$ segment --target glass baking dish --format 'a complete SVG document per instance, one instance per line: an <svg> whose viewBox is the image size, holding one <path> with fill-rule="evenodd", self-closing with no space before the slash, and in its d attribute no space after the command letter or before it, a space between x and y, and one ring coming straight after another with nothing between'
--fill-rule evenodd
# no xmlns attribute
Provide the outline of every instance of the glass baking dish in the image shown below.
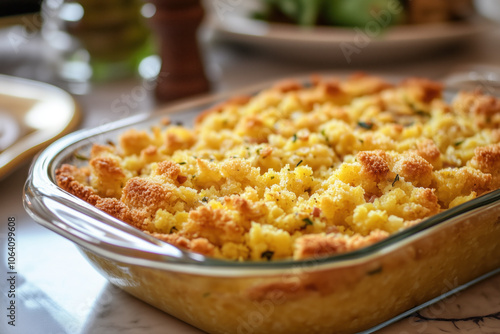
<svg viewBox="0 0 500 334"><path fill-rule="evenodd" d="M107 143L128 128L145 129L159 122L167 113L172 122L181 122L189 126L197 114L225 98L228 94L201 98L162 110L152 115L141 115L93 129L76 132L59 140L42 152L33 164L25 186L24 201L25 208L34 220L75 243L89 262L113 284L148 303L192 325L210 333L349 333L376 330L421 308L498 271L500 261L500 189L443 212L371 246L344 254L298 261L250 262L232 262L214 259L180 249L154 238L131 226L108 215L58 187L55 181L55 171L63 162L80 166L86 162L78 159L78 155L86 155L94 143ZM245 93L254 92L267 85L249 88Z"/></svg>

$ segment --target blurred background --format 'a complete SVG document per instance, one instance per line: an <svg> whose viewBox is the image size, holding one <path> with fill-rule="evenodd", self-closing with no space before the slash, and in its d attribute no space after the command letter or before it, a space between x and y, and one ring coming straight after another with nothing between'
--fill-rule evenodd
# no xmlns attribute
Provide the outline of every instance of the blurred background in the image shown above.
<svg viewBox="0 0 500 334"><path fill-rule="evenodd" d="M498 1L492 0L310 0L233 0L177 1L112 0L108 1L86 0L76 1L54 0L3 0L0 5L0 45L0 73L53 83L78 95L89 94L93 88L109 82L129 79L154 80L161 73L176 77L178 83L204 74L210 83L176 94L181 97L209 91L224 89L227 82L237 73L244 73L242 83L310 71L341 70L363 70L401 73L401 69L409 70L419 66L440 68L440 73L430 70L423 74L441 76L451 71L454 66L465 63L496 63L491 48L499 28L493 21L499 17ZM164 92L158 96L160 101L172 100L176 98ZM193 29L197 29L197 45L192 41ZM205 10L202 14L194 12L201 4ZM193 54L200 55L201 66L195 58Z"/></svg>
<svg viewBox="0 0 500 334"><path fill-rule="evenodd" d="M176 102L204 94L232 91L245 86L290 77L327 73L342 76L359 70L392 78L419 76L442 80L458 87L481 88L495 94L500 93L500 0L129 0L0 0L0 189L0 219L15 215L19 230L19 313L23 319L18 328L0 329L1 333L42 333L89 333L144 333L162 333L167 326L175 333L200 333L196 329L181 323L136 300L113 287L88 266L71 243L32 222L22 207L22 191L32 157L44 146L65 133L79 129L104 127L110 122L138 114L147 114ZM500 285L498 277L485 288L479 288L470 293L486 300L473 304L475 312L482 304L489 312L499 305L500 292L490 287ZM411 333L422 324L405 320L384 332ZM445 316L460 317L460 297L447 306ZM439 324L451 333L464 333L472 329L451 324ZM490 322L480 322L477 326L496 326Z"/></svg>
<svg viewBox="0 0 500 334"><path fill-rule="evenodd" d="M82 112L79 127L91 127L137 113L148 113L167 103L201 94L219 92L279 78L316 73L334 72L338 74L363 71L391 76L424 76L437 79L453 76L454 80L480 79L490 81L498 80L498 49L500 44L499 1L495 0L262 0L42 0L2 0L0 6L0 74L29 79L58 86L72 95Z"/></svg>

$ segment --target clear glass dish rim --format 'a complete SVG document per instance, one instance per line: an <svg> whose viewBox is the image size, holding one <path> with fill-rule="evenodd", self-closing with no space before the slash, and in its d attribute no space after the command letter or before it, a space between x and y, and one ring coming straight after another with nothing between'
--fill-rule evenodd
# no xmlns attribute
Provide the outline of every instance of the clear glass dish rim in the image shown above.
<svg viewBox="0 0 500 334"><path fill-rule="evenodd" d="M262 89L269 86L269 82L238 90L220 94L211 94L169 105L151 114L141 114L107 124L104 132L98 128L80 130L65 136L49 146L34 159L24 189L23 202L26 210L38 223L69 239L76 244L106 258L134 265L184 272L217 274L234 276L279 273L285 270L299 267L305 270L310 269L342 267L363 263L409 243L418 238L422 238L436 230L454 222L461 217L500 201L500 189L491 192L453 208L444 211L426 219L416 225L394 234L379 242L351 252L316 258L301 260L285 260L254 262L235 262L205 257L187 250L183 250L152 237L108 215L75 196L70 194L58 187L54 180L55 161L61 159L61 155L84 141L113 132L154 122L158 123L166 116L173 118L185 111L193 111L193 107L203 110L236 94L254 94ZM139 231L147 242L153 243L159 252L153 252L149 249L136 249L137 253L129 256L121 254L118 247L108 247L95 242L92 247L78 239L75 235L61 233L65 228L60 226L59 218L43 211L40 203L34 203L38 196L77 205L81 214L98 216L103 224L114 224L127 225L130 233L130 228ZM161 251L163 247L175 248L180 256L175 262ZM302 81L303 77L297 77Z"/></svg>

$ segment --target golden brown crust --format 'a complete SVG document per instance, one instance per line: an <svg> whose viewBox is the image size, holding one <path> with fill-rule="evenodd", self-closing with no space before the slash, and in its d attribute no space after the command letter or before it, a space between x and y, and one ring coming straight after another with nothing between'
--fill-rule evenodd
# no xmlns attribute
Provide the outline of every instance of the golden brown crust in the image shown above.
<svg viewBox="0 0 500 334"><path fill-rule="evenodd" d="M492 141L495 143L496 143L500 142L500 129L492 129L491 132Z"/></svg>
<svg viewBox="0 0 500 334"><path fill-rule="evenodd" d="M93 205L95 205L100 198L92 188L88 186L85 186L83 180L87 177L81 171L81 170L74 166L65 164L56 170L56 180L58 185L65 190L83 200Z"/></svg>
<svg viewBox="0 0 500 334"><path fill-rule="evenodd" d="M490 146L480 147L476 148L474 152L474 156L471 161L471 165L477 168L484 173L489 173L491 176L491 182L488 190L496 189L500 187L500 144L488 145Z"/></svg>
<svg viewBox="0 0 500 334"><path fill-rule="evenodd" d="M178 136L178 135L174 133L168 132L166 135L165 141L165 145L166 149L170 152L173 152L177 150L187 149L191 147L194 143L194 141L192 138L187 140Z"/></svg>
<svg viewBox="0 0 500 334"><path fill-rule="evenodd" d="M176 199L176 197L173 193L172 189L170 189L165 185L156 183L143 178L135 177L128 181L123 189L123 194L120 200L131 208L147 212L151 216L153 216L159 208L167 207L170 202Z"/></svg>
<svg viewBox="0 0 500 334"><path fill-rule="evenodd" d="M466 184L466 188L465 187L464 192L468 191L465 189L469 188L470 188L470 192L474 192L478 194L482 194L492 189L491 184L492 178L491 174L477 173L471 173L466 176L468 176Z"/></svg>
<svg viewBox="0 0 500 334"><path fill-rule="evenodd" d="M158 148L152 144L141 151L141 157L144 159L148 159L146 158L156 156L157 152L158 154Z"/></svg>
<svg viewBox="0 0 500 334"><path fill-rule="evenodd" d="M146 132L142 131L138 131L134 129L130 129L123 134L120 138L120 146L123 150L125 155L140 154L142 150L152 144L151 138Z"/></svg>
<svg viewBox="0 0 500 334"><path fill-rule="evenodd" d="M176 180L180 173L180 166L176 163L166 160L168 161L163 161L158 163L157 169L157 173L160 175L166 176L168 178L172 180Z"/></svg>
<svg viewBox="0 0 500 334"><path fill-rule="evenodd" d="M356 155L357 159L362 165L362 173L366 174L375 181L380 181L386 178L390 170L388 161L390 158L387 153L381 150L376 150L374 151L361 151Z"/></svg>
<svg viewBox="0 0 500 334"><path fill-rule="evenodd" d="M358 249L382 240L390 236L387 232L379 230L375 230L365 237L360 235L356 235L351 238L341 234L330 234L325 236L319 235L306 235L298 239L296 243L296 247L294 251L294 258L299 259L314 258L318 258L330 255L344 253Z"/></svg>
<svg viewBox="0 0 500 334"><path fill-rule="evenodd" d="M423 217L428 217L435 214L439 213L441 208L438 201L438 198L435 193L435 189L425 188L416 188L414 201L421 205L423 213L418 211L413 212L413 216L411 220L417 220Z"/></svg>
<svg viewBox="0 0 500 334"><path fill-rule="evenodd" d="M268 136L270 132L268 128L266 128L264 121L260 116L256 115L251 115L245 118L244 118L242 123L241 128L246 136L248 136L248 140L253 143L266 143L268 140Z"/></svg>
<svg viewBox="0 0 500 334"><path fill-rule="evenodd" d="M128 223L137 227L143 227L142 225L143 217L139 217L133 214L129 208L124 203L117 199L113 198L103 198L98 200L95 206L99 209L118 219L122 220Z"/></svg>
<svg viewBox="0 0 500 334"><path fill-rule="evenodd" d="M427 187L431 185L432 179L433 166L426 160L419 155L410 153L406 155L400 160L396 163L394 167L395 171L407 181L411 182L417 187Z"/></svg>
<svg viewBox="0 0 500 334"><path fill-rule="evenodd" d="M189 218L182 231L184 236L188 236L190 238L205 238L215 245L220 246L226 242L240 242L245 232L244 228L233 221L226 211L219 209L213 209L207 206L202 206L189 212Z"/></svg>
<svg viewBox="0 0 500 334"><path fill-rule="evenodd" d="M177 234L172 234L152 233L151 235L157 238L175 246L195 252L207 256L213 256L215 252L216 247L207 240L208 239L202 238L196 238L191 240Z"/></svg>
<svg viewBox="0 0 500 334"><path fill-rule="evenodd" d="M328 255L357 249L410 226L432 215L500 187L500 119L497 100L478 93L462 93L451 107L442 98L442 84L414 77L394 86L379 78L360 73L344 81L312 77L312 86L303 86L295 81L282 82L252 97L238 97L217 105L200 115L193 130L166 121L163 128L153 127L150 132L130 130L121 136L120 145L93 145L88 168L63 166L56 172L59 185L113 216L176 245L201 253L231 260L269 260Z"/></svg>
<svg viewBox="0 0 500 334"><path fill-rule="evenodd" d="M95 171L99 178L105 178L103 179L111 178L115 179L116 178L121 178L125 177L124 171L117 160L110 157L97 157L90 160L89 164Z"/></svg>
<svg viewBox="0 0 500 334"><path fill-rule="evenodd" d="M309 78L313 86L318 87L318 89L323 91L326 96L334 97L341 96L347 94L343 90L340 81L334 78L326 79L318 75L313 75Z"/></svg>
<svg viewBox="0 0 500 334"><path fill-rule="evenodd" d="M121 195L121 190L126 180L126 175L120 164L120 162L116 157L108 156L98 156L90 160L89 164L92 174L96 176L91 181L93 187L97 189L99 195L106 197L114 197L119 198Z"/></svg>
<svg viewBox="0 0 500 334"><path fill-rule="evenodd" d="M263 212L262 208L248 200L243 198L239 196L232 196L230 197L225 197L224 200L226 205L229 209L233 209L240 213L240 216L244 218L242 222L244 223L244 228L248 230L250 227L250 221L259 221L263 217L265 213Z"/></svg>
<svg viewBox="0 0 500 334"><path fill-rule="evenodd" d="M113 152L113 148L112 147L98 144L94 144L91 149L90 157L93 158L100 156L104 154L108 154Z"/></svg>
<svg viewBox="0 0 500 334"><path fill-rule="evenodd" d="M441 167L440 159L441 153L439 149L433 140L429 139L425 139L423 140L418 142L417 145L417 154L418 154L423 158L433 165L436 169Z"/></svg>
<svg viewBox="0 0 500 334"><path fill-rule="evenodd" d="M488 173L498 173L500 170L500 144L497 144L484 147L479 147L474 150L474 154L473 163L477 164L478 168L483 172Z"/></svg>
<svg viewBox="0 0 500 334"><path fill-rule="evenodd" d="M492 175L470 167L462 167L453 172L451 168L449 168L437 171L434 175L433 185L437 190L437 195L440 201L444 203L444 207L448 207L449 203L459 196L469 196L474 193L475 194L480 195L492 189Z"/></svg>
<svg viewBox="0 0 500 334"><path fill-rule="evenodd" d="M424 103L429 103L435 99L441 98L444 87L442 83L434 81L429 80L424 78L410 78L402 82L402 86L409 90L415 99Z"/></svg>
<svg viewBox="0 0 500 334"><path fill-rule="evenodd" d="M471 109L471 112L477 115L483 115L491 117L497 115L500 111L500 100L492 96L481 95L476 97Z"/></svg>

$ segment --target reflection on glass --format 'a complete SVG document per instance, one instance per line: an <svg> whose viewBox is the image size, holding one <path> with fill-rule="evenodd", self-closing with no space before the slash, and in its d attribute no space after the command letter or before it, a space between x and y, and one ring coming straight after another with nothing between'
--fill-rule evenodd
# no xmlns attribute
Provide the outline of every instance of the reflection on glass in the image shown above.
<svg viewBox="0 0 500 334"><path fill-rule="evenodd" d="M153 54L153 45L148 27L144 21L146 17L154 14L154 9L138 0L112 0L108 1L88 0L45 0L43 4L44 25L42 31L43 38L52 49L52 63L56 72L62 79L72 82L100 81L121 78L135 74L139 74L139 66L144 59Z"/></svg>

